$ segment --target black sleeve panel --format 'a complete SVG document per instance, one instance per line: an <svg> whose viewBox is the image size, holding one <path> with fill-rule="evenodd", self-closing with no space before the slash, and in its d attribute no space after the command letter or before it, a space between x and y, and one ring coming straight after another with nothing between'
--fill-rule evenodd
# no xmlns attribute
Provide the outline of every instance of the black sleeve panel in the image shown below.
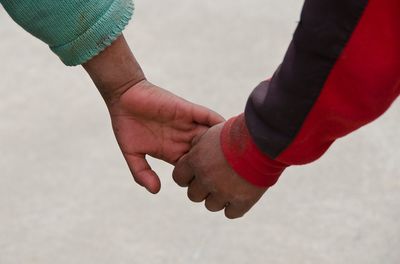
<svg viewBox="0 0 400 264"><path fill-rule="evenodd" d="M338 58L351 37L369 1L365 0L307 0L304 5L300 21L283 62L270 81L263 82L254 90L249 99L245 110L246 123L252 138L260 149L271 158L275 158L287 148L295 138L308 114L311 110L321 92L328 77Z"/></svg>

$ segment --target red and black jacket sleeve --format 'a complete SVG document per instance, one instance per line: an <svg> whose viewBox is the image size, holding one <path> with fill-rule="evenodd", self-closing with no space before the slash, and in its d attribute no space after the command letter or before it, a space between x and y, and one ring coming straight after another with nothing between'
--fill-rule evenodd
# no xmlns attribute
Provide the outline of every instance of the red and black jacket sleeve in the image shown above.
<svg viewBox="0 0 400 264"><path fill-rule="evenodd" d="M287 166L307 164L314 161L323 155L335 140L348 134L372 121L385 112L400 93L400 0L306 0L303 9L300 21L282 64L271 79L261 83L250 95L244 114L229 120L225 125L221 134L221 144L226 160L238 174L253 184L264 187L273 186Z"/></svg>

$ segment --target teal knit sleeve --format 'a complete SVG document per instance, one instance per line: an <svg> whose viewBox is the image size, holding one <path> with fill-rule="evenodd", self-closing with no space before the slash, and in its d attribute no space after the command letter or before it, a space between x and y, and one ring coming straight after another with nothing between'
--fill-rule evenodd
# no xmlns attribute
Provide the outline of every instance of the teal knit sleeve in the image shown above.
<svg viewBox="0 0 400 264"><path fill-rule="evenodd" d="M26 30L36 37L48 44L52 51L58 55L65 64L70 66L82 64L98 54L108 46L120 35L132 16L134 8L132 0L36 0L0 0L5 9L14 20Z"/></svg>

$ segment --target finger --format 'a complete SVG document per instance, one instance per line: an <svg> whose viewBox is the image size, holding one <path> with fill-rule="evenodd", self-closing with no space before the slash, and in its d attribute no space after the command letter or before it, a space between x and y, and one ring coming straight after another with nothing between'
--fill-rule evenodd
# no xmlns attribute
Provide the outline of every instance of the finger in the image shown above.
<svg viewBox="0 0 400 264"><path fill-rule="evenodd" d="M225 211L225 216L230 219L234 219L239 218L243 216L250 210L251 207L252 206L244 203L243 204L235 203L230 203L226 206Z"/></svg>
<svg viewBox="0 0 400 264"><path fill-rule="evenodd" d="M194 173L192 168L188 161L188 155L186 154L177 162L173 171L173 178L176 183L180 186L183 187L187 187L194 177Z"/></svg>
<svg viewBox="0 0 400 264"><path fill-rule="evenodd" d="M226 201L223 199L222 199L215 194L209 194L205 202L205 206L208 210L212 212L216 212L220 211L225 208L226 204L227 206L227 201Z"/></svg>
<svg viewBox="0 0 400 264"><path fill-rule="evenodd" d="M207 197L209 193L209 191L205 187L198 179L194 178L191 182L188 189L188 197L191 201L196 202L200 202L204 201Z"/></svg>
<svg viewBox="0 0 400 264"><path fill-rule="evenodd" d="M224 122L225 120L222 116L212 110L200 105L195 105L194 109L193 110L193 117L194 121L202 125L210 127L220 123Z"/></svg>
<svg viewBox="0 0 400 264"><path fill-rule="evenodd" d="M159 193L161 186L160 180L157 174L152 170L150 166L146 160L144 155L124 155L134 179L138 184L146 188L150 192L154 194Z"/></svg>
<svg viewBox="0 0 400 264"><path fill-rule="evenodd" d="M196 145L200 140L203 135L208 131L209 127L204 126L202 125L198 125L193 131L193 137L191 143L191 145L192 147Z"/></svg>

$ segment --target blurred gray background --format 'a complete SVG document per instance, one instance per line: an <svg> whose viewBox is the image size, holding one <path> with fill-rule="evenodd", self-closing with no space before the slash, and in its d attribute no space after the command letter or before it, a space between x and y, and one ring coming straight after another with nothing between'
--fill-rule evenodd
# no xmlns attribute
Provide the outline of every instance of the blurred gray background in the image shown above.
<svg viewBox="0 0 400 264"><path fill-rule="evenodd" d="M0 264L29 263L61 264L80 263L174 263L277 263L357 263L400 264L400 105L399 101L378 121L337 142L322 159L308 166L290 168L275 187L270 190L245 218L234 221L225 220L221 213L209 213L202 205L191 203L186 197L186 191L173 184L170 166L155 160L150 161L162 177L163 186L160 195L152 196L133 182L113 136L106 108L94 86L81 67L69 68L62 65L46 46L19 28L0 7L0 73ZM207 0L136 0L136 16L124 33L150 80L185 98L212 108L228 117L242 112L248 95L257 84L271 75L281 61L299 19L302 0L221 0L217 1Z"/></svg>

